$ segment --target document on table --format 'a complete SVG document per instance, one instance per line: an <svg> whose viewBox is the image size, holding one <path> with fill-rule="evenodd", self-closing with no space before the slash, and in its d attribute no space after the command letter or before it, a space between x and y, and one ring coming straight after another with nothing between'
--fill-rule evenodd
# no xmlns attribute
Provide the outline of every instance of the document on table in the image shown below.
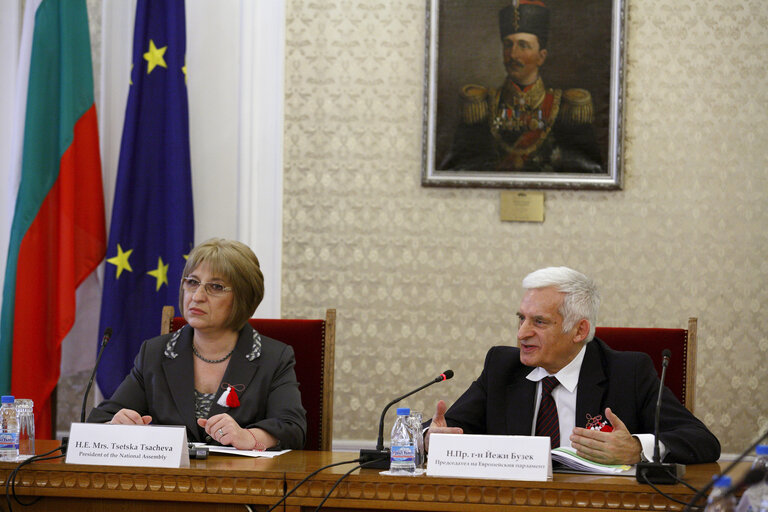
<svg viewBox="0 0 768 512"><path fill-rule="evenodd" d="M551 453L553 463L558 463L563 466L554 465L553 471L558 472L570 472L594 474L610 474L620 476L635 476L636 467L633 465L608 465L595 462L584 458L577 455L574 449L569 447L559 447L552 450Z"/></svg>
<svg viewBox="0 0 768 512"><path fill-rule="evenodd" d="M207 448L210 454L212 453L243 456L250 457L254 457L273 458L291 451L292 450L272 451L238 450L230 446L210 445L203 443L190 443L197 448Z"/></svg>

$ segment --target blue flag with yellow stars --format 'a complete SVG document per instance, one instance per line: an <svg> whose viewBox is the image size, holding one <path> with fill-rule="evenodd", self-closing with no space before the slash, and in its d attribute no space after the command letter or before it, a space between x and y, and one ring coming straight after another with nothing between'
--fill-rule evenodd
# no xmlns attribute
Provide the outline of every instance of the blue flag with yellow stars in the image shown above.
<svg viewBox="0 0 768 512"><path fill-rule="evenodd" d="M159 335L162 306L173 305L178 309L179 285L187 254L193 246L193 215L185 57L185 17L184 2L179 0L139 0L137 4L132 56L131 79L122 137L106 260L100 324L101 333L110 326L114 334L105 349L96 380L105 397L110 397L128 373L143 340Z"/></svg>

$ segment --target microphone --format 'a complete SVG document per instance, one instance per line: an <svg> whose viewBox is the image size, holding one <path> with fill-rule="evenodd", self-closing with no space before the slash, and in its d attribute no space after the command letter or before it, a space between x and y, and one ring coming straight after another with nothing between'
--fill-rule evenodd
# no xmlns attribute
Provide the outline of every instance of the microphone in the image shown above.
<svg viewBox="0 0 768 512"><path fill-rule="evenodd" d="M671 351L665 348L662 352L663 361L662 362L662 375L660 380L660 384L655 413L654 424L654 447L653 462L658 464L660 461L659 428L662 396L663 384L671 356Z"/></svg>
<svg viewBox="0 0 768 512"><path fill-rule="evenodd" d="M91 373L89 381L85 390L81 411L80 422L85 423L85 418L87 399L94 380L95 374L101 358L105 347L112 335L112 327L107 327L104 332L96 362Z"/></svg>
<svg viewBox="0 0 768 512"><path fill-rule="evenodd" d="M659 387L654 419L654 453L652 462L638 462L636 469L636 478L638 482L652 484L674 484L684 475L684 466L672 463L662 463L660 457L659 434L659 428L661 409L662 396L667 368L671 357L671 351L665 348L662 353L662 372Z"/></svg>
<svg viewBox="0 0 768 512"><path fill-rule="evenodd" d="M384 449L383 433L385 416L388 409L394 404L423 389L436 383L450 379L455 375L451 369L447 370L431 381L413 390L406 394L394 399L385 406L381 414L379 425L377 444L375 449L360 449L360 462L362 467L380 469L389 469L390 459L390 449Z"/></svg>

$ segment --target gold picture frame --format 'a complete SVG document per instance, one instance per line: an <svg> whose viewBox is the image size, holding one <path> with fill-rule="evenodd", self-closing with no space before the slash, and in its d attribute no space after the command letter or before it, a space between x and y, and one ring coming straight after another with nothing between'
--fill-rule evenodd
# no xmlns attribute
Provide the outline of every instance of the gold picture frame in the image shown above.
<svg viewBox="0 0 768 512"><path fill-rule="evenodd" d="M619 190L623 186L622 163L623 69L625 10L622 0L427 0L422 184L426 186ZM508 42L529 31L536 34L545 48L534 48L543 59L537 65L539 80L526 86L518 86L515 81L527 64L525 54L518 55L520 42Z"/></svg>

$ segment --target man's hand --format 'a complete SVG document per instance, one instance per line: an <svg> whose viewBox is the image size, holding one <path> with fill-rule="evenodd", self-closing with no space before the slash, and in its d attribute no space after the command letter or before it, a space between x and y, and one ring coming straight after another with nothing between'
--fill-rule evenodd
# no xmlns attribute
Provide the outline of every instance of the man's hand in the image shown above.
<svg viewBox="0 0 768 512"><path fill-rule="evenodd" d="M570 440L573 447L579 455L593 461L604 464L635 464L641 460L642 447L639 441L631 435L622 421L612 412L610 408L606 408L606 417L613 427L613 432L604 432L577 427L573 431Z"/></svg>
<svg viewBox="0 0 768 512"><path fill-rule="evenodd" d="M111 424L136 425L147 425L151 423L152 417L148 415L142 416L136 411L128 409L120 409L108 423Z"/></svg>
<svg viewBox="0 0 768 512"><path fill-rule="evenodd" d="M424 439L425 449L428 453L429 445L429 437L431 433L440 433L463 434L463 429L459 427L448 427L445 418L445 414L447 407L443 400L439 400L436 407L436 411L433 417L429 428Z"/></svg>

